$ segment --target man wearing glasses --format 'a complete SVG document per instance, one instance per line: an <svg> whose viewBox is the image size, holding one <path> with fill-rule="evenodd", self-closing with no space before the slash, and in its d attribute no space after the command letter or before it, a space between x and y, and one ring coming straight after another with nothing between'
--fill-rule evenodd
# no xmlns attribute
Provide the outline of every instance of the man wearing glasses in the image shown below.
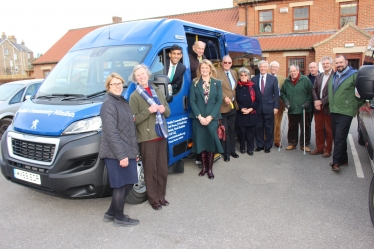
<svg viewBox="0 0 374 249"><path fill-rule="evenodd" d="M240 156L235 152L235 132L236 110L233 105L235 98L235 88L238 81L238 76L236 71L231 69L232 63L231 56L227 55L222 58L221 67L217 69L217 78L222 81L222 97L223 99L220 111L222 116L222 124L224 125L226 133L226 139L222 143L224 151L224 161L226 162L230 161L230 156L237 158Z"/></svg>

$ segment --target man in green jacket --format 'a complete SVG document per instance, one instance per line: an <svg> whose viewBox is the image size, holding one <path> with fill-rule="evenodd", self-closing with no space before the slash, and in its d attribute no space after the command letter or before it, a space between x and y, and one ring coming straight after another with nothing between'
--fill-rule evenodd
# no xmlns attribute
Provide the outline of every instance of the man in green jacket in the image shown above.
<svg viewBox="0 0 374 249"><path fill-rule="evenodd" d="M301 128L300 137L300 149L303 150L305 145L305 152L310 152L310 150L307 146L310 141L310 113L312 110L311 106L312 98L311 89L312 91L312 84L310 80L305 76L301 75L298 65L291 65L289 68L290 77L286 78L280 92L281 92L281 97L284 103L284 107L288 109L288 118L289 122L288 133L288 146L285 150L291 150L295 149L298 143L298 126L302 127ZM304 139L304 121L305 123L305 142ZM303 109L305 109L305 121L303 115Z"/></svg>
<svg viewBox="0 0 374 249"><path fill-rule="evenodd" d="M330 165L333 171L339 171L341 165L348 165L347 143L347 139L352 119L356 115L357 111L362 104L366 101L355 95L355 84L357 75L357 71L348 65L347 59L342 55L338 55L335 60L336 72L330 79L328 86L328 97L331 116L331 123L334 142L333 161Z"/></svg>

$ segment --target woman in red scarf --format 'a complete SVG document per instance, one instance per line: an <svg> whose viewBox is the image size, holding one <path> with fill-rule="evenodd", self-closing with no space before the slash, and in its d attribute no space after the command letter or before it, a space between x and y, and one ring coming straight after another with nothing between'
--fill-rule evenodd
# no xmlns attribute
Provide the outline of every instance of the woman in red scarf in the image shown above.
<svg viewBox="0 0 374 249"><path fill-rule="evenodd" d="M238 72L240 80L238 82L236 89L236 100L235 102L237 110L237 117L236 122L238 139L240 143L240 151L243 155L247 151L247 155L253 156L254 147L255 129L256 125L259 121L258 119L258 115L256 112L258 106L259 106L261 95L259 94L259 90L258 86L249 80L250 73L248 69L241 67ZM245 145L247 142L247 150Z"/></svg>

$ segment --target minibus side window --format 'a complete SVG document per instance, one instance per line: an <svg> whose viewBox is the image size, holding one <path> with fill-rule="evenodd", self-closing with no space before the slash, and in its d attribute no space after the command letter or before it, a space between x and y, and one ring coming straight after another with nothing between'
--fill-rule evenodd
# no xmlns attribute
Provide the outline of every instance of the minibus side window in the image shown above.
<svg viewBox="0 0 374 249"><path fill-rule="evenodd" d="M166 75L167 77L167 70L166 65L165 65L167 60L169 60L169 55L170 49L168 48L165 49L159 52L157 56L153 62L150 68L150 70L152 74L150 78L152 80L154 80L154 76L158 74ZM172 88L172 95L176 95L182 88L182 86L178 87L174 88ZM183 63L183 56L180 62ZM183 86L183 81L182 84Z"/></svg>
<svg viewBox="0 0 374 249"><path fill-rule="evenodd" d="M164 71L164 61L165 61L163 57L163 51L161 51L156 57L152 64L150 68L150 70L152 74L150 78L150 80L154 80L154 76L158 74L165 74Z"/></svg>

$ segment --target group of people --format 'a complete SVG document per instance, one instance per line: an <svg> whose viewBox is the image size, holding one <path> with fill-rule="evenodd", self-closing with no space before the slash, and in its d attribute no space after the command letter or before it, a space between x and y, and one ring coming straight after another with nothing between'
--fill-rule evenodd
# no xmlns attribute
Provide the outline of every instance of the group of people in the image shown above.
<svg viewBox="0 0 374 249"><path fill-rule="evenodd" d="M360 97L355 90L355 83L357 71L348 65L348 61L344 55L338 55L335 59L335 65L336 71L333 70L333 59L328 56L323 57L321 61L323 72L318 72L318 63L314 62L309 64L310 75L306 76L302 75L297 65L292 65L288 68L289 76L285 78L277 74L279 67L279 63L274 61L269 64L263 60L258 63L260 73L250 79L250 71L244 66L237 71L231 69L232 60L228 54L222 58L221 67L215 69L207 59L202 60L198 69L194 85L191 89L190 95L192 108L190 117L196 119L194 125L194 143L193 152L202 155L202 169L199 175L207 173L210 179L214 179L211 160L205 161L204 156L206 152L223 154L224 162L230 162L230 157L238 158L235 148L235 141L237 136L239 144L240 153L254 156L253 151L270 153L272 146L281 147L281 127L284 110L287 109L288 125L287 138L289 143L285 150L294 150L299 143L301 150L312 155L322 155L325 159L333 155L333 160L329 165L333 171L339 171L341 165L348 165L347 138L352 119L356 114L359 107L366 101ZM219 118L226 129L226 136L221 143L217 142L217 127ZM313 151L309 149L313 116L315 120L316 147ZM206 78L199 76L208 68L210 77ZM213 90L223 89L216 94L210 89L210 84L214 84ZM218 113L217 106L221 106Z"/></svg>
<svg viewBox="0 0 374 249"><path fill-rule="evenodd" d="M355 79L357 72L349 66L346 58L340 55L335 58L336 73L332 68L332 57L323 57L321 62L324 72L318 74L317 63L311 63L309 67L317 67L317 72L309 77L301 75L299 67L295 64L289 67L289 77L285 78L277 74L280 65L275 60L269 64L263 60L258 63L260 73L252 78L248 69L243 67L236 71L231 69L233 62L229 55L224 56L220 67L216 68L204 56L205 42L196 41L189 56L193 81L190 86L190 102L193 133L193 143L192 152L197 155L202 165L199 176L207 175L209 179L214 179L213 164L215 153L223 154L224 162L230 162L230 157L238 158L235 147L237 136L241 154L255 155L253 151L270 153L272 146L281 147L281 126L284 108L288 108L288 144L286 151L295 149L299 141L301 149L312 154L330 158L334 141L333 162L329 163L333 171L339 170L340 166L348 163L346 140L351 122L357 110L364 101L355 94ZM108 76L105 83L108 94L107 100L103 103L100 113L102 120L102 136L99 155L105 162L113 195L110 207L104 215L104 221L112 221L115 226L133 226L140 222L124 214L124 199L138 181L136 164L141 155L147 192L148 201L154 210L161 210L163 206L168 206L169 202L165 199L167 179L167 141L168 133L165 119L170 115L170 109L163 93L149 81L151 72L144 64L135 66L129 79L137 84L136 89L131 95L129 103L122 95L124 80L119 74L113 73ZM182 57L182 49L174 44L169 53L170 58L166 63L166 70L174 91L180 89L186 68L180 61ZM310 142L312 110L315 118L316 149L312 152L308 147ZM220 140L216 134L220 120L226 131L224 139ZM300 139L298 135L298 127L300 127Z"/></svg>

